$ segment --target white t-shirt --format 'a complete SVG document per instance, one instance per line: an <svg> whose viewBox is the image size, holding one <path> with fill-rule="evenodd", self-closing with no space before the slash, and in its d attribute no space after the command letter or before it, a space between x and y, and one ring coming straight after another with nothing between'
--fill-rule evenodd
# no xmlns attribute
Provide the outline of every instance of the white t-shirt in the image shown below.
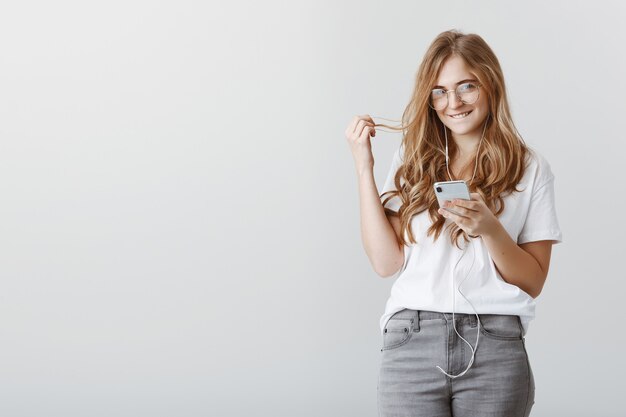
<svg viewBox="0 0 626 417"><path fill-rule="evenodd" d="M535 299L517 286L505 282L498 272L482 238L474 238L466 245L461 235L459 245L465 248L465 253L456 247L445 228L452 219L447 219L438 240L434 241L432 235L427 237L427 230L431 225L427 209L412 218L411 227L418 244L404 245L404 264L391 278L395 279L380 322L381 334L390 316L404 308L413 309L473 314L500 314L519 315L523 328L523 336L527 333L529 322L535 317ZM529 149L530 163L517 187L521 192L514 192L502 198L506 207L498 218L513 240L520 244L533 241L552 240L556 243L562 242L562 236L556 215L554 188L554 176L546 159L535 150ZM382 192L396 189L393 180L401 161L402 144L396 151ZM395 196L384 206L397 212L400 207L400 196ZM457 289L460 283L462 295ZM463 295L469 299L471 306L465 299ZM385 195L381 201L389 196ZM462 259L455 265L462 255Z"/></svg>

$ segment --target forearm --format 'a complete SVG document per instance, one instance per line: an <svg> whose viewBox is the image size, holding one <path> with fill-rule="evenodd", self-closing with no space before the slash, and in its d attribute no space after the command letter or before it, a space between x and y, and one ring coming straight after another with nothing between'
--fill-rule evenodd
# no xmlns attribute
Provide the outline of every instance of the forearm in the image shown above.
<svg viewBox="0 0 626 417"><path fill-rule="evenodd" d="M517 286L534 298L538 295L541 290L544 274L539 263L532 255L521 248L516 243L509 235L502 225L499 222L498 225L491 234L481 236L486 245L499 273L506 282Z"/></svg>
<svg viewBox="0 0 626 417"><path fill-rule="evenodd" d="M372 169L357 170L359 187L361 222L361 234L364 247L371 264L378 275L385 277L390 275L400 268L404 259L403 250L398 243L394 230L386 216L376 186Z"/></svg>

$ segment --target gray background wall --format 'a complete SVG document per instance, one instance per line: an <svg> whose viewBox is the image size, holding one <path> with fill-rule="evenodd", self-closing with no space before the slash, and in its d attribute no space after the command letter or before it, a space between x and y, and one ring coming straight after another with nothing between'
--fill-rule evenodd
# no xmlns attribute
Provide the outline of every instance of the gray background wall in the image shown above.
<svg viewBox="0 0 626 417"><path fill-rule="evenodd" d="M622 301L626 279L621 262L624 231L621 184L624 150L625 5L620 1L434 2L275 1L255 2L144 1L62 2L3 2L0 15L0 416L376 416L376 389L380 343L378 321L393 282L378 278L369 264L360 240L357 184L352 159L343 132L353 115L364 113L399 120L413 87L413 78L427 46L439 32L453 28L480 34L493 48L503 65L514 118L525 140L548 158L556 177L557 208L565 242L554 247L549 277L526 339L537 387L533 416L618 416L621 411L621 375L625 369ZM376 182L380 189L401 136L380 132L373 141Z"/></svg>

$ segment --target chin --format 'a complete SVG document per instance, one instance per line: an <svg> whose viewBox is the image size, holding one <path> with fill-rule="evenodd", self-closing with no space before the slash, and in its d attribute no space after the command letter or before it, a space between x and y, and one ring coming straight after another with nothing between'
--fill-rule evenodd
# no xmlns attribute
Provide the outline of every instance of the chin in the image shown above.
<svg viewBox="0 0 626 417"><path fill-rule="evenodd" d="M457 126L448 126L451 132L452 132L456 134L463 135L470 133L474 131L479 127L477 126L469 126L461 128Z"/></svg>

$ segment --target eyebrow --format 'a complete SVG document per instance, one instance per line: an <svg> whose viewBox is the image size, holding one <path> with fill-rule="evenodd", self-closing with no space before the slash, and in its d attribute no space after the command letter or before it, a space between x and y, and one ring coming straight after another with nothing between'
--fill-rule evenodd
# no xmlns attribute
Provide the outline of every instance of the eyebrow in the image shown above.
<svg viewBox="0 0 626 417"><path fill-rule="evenodd" d="M456 86L460 85L460 84L471 81L476 82L478 81L475 79L465 79L456 83ZM438 85L432 88L434 89L441 88L441 89L445 89L445 87L443 86Z"/></svg>

